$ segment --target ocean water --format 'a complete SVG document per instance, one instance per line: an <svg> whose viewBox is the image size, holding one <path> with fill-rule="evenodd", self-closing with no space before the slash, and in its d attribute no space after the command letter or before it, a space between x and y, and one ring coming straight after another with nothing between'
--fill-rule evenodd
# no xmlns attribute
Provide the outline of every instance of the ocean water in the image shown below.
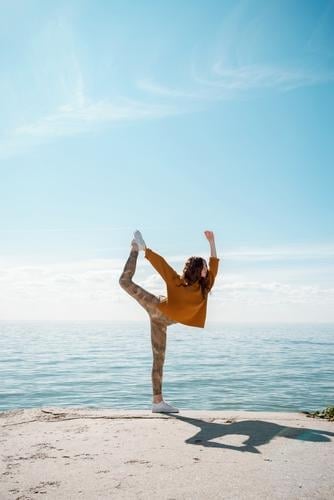
<svg viewBox="0 0 334 500"><path fill-rule="evenodd" d="M297 411L321 409L334 403L334 324L227 325L211 324L204 329L173 325L168 328L163 384L163 398L182 409L211 410ZM150 409L152 397L151 375L152 357L149 320L136 322L0 322L0 410L39 407L80 407L130 409Z"/></svg>

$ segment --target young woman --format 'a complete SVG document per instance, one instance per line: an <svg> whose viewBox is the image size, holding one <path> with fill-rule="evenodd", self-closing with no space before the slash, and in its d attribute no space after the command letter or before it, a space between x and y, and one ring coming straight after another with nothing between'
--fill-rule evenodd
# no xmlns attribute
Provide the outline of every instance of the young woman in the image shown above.
<svg viewBox="0 0 334 500"><path fill-rule="evenodd" d="M166 402L162 396L162 382L166 345L166 332L169 325L180 323L190 326L204 328L206 317L208 292L212 289L218 270L219 258L217 258L214 235L212 231L203 232L210 244L211 254L208 267L205 260L201 257L190 257L186 262L181 276L167 263L165 259L146 246L141 234L137 229L131 244L131 251L119 281L120 286L135 299L147 312L150 318L152 350L153 354L152 379L153 395L152 412L160 412L164 413L179 412L179 410ZM167 297L159 298L145 290L133 282L132 278L135 272L139 250L145 251L145 256L165 281L167 288Z"/></svg>

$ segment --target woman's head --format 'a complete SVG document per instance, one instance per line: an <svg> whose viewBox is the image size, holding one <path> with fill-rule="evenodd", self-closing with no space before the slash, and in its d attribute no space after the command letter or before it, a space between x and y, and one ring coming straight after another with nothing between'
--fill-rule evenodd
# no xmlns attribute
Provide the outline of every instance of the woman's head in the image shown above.
<svg viewBox="0 0 334 500"><path fill-rule="evenodd" d="M195 257L193 256L188 259L185 264L183 271L183 278L190 284L192 284L199 280L201 277L205 277L207 272L207 268L205 260L200 257Z"/></svg>
<svg viewBox="0 0 334 500"><path fill-rule="evenodd" d="M186 262L183 271L182 277L185 281L187 285L191 285L197 282L199 282L202 290L203 296L206 296L206 291L208 287L208 269L206 261L202 257L198 257L192 256Z"/></svg>

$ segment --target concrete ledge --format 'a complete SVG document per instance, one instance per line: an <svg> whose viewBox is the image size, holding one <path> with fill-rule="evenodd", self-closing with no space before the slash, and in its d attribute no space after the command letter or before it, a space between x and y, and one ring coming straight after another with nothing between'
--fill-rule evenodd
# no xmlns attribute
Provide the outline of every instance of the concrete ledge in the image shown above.
<svg viewBox="0 0 334 500"><path fill-rule="evenodd" d="M182 409L177 414L154 414L149 410L128 410L77 408L46 408L21 409L0 413L0 440L2 460L0 472L0 498L30 499L41 493L48 499L107 499L111 498L138 499L245 499L334 498L334 422L310 418L301 413L255 412L247 411L200 411Z"/></svg>

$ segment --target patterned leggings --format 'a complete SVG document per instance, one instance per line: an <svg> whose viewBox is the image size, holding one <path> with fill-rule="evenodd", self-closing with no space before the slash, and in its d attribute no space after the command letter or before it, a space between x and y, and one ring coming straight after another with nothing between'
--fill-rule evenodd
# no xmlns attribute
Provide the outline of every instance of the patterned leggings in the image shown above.
<svg viewBox="0 0 334 500"><path fill-rule="evenodd" d="M129 294L138 301L138 302L147 312L150 319L152 352L153 354L152 379L153 395L158 395L162 394L162 386L163 368L165 357L166 345L167 327L172 324L176 324L177 322L168 317L161 312L156 305L160 302L159 298L143 289L131 280L135 272L138 255L139 251L131 249L130 254L126 263L122 274L119 280L120 286Z"/></svg>

